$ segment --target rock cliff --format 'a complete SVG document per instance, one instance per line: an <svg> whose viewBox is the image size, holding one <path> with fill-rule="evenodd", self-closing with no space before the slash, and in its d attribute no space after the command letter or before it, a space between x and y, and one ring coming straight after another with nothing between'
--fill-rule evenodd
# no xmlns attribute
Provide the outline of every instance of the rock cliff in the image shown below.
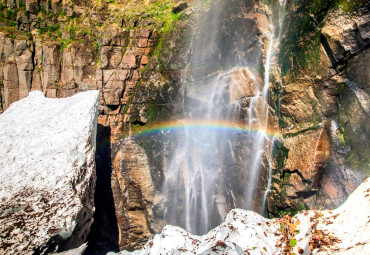
<svg viewBox="0 0 370 255"><path fill-rule="evenodd" d="M369 77L367 72L369 63L369 4L362 0L278 1L197 1L98 1L12 1L0 3L0 74L0 113L33 90L40 90L49 98L63 98L85 90L99 90L99 105L97 151L97 183L95 200L97 208L87 254L95 254L93 250L138 249L145 243L148 237L159 232L165 223L163 219L165 198L161 189L164 179L164 172L175 150L176 138L168 132L157 133L148 137L137 135L153 128L159 123L181 119L188 114L183 108L185 104L192 104L194 116L203 110L197 96L204 82L235 66L243 67L235 70L225 91L225 101L239 106L236 121L247 121L246 112L257 90L251 72L261 87L269 45L267 32L281 23L283 28L279 35L280 47L272 58L269 94L269 128L282 136L270 140L260 163L261 171L253 206L259 211L268 180L268 168L272 170L272 186L268 192L266 213L271 216L308 209L333 208L338 207L369 173ZM225 181L227 202L217 197L217 205L226 212L244 198L240 195L243 188L251 184L244 181L242 171L246 166L246 155L251 155L251 145L230 137L218 152L225 161L224 170ZM286 3L284 11L275 7L279 1ZM204 45L196 44L204 38L210 43ZM212 22L216 28L203 31ZM179 207L176 214L181 218L183 208ZM238 195L229 191L235 188L240 191ZM197 55L199 62L191 58Z"/></svg>
<svg viewBox="0 0 370 255"><path fill-rule="evenodd" d="M279 119L279 125L283 135L282 144L276 146L279 155L274 163L273 187L270 193L267 211L273 215L284 212L292 212L310 208L334 208L340 205L346 198L361 182L369 174L368 147L369 143L368 116L369 99L368 88L369 82L367 72L359 71L369 69L367 58L369 43L369 3L362 1L353 2L349 1L306 3L302 1L288 2L284 29L282 36L281 47L276 64L271 96Z"/></svg>
<svg viewBox="0 0 370 255"><path fill-rule="evenodd" d="M0 117L0 180L0 254L44 254L59 250L64 250L76 247L82 244L86 239L93 221L95 180L96 180L95 167L96 132L98 109L98 91L92 91L81 93L65 99L46 99L41 91L34 91L23 99L12 104Z"/></svg>
<svg viewBox="0 0 370 255"><path fill-rule="evenodd" d="M174 44L184 37L179 34L187 34L186 19L191 12L185 4L174 6L177 1L134 3L127 1L120 2L90 1L85 2L59 1L26 1L0 3L0 21L2 25L0 31L0 113L5 110L14 102L27 96L30 91L41 90L47 98L61 98L71 96L79 92L90 90L99 90L99 132L98 137L104 137L98 140L98 175L103 181L98 180L97 197L98 212L109 217L96 216L98 226L106 225L106 229L98 227L96 236L107 236L107 243L116 243L111 225L106 221L124 212L114 210L114 203L120 204L120 187L113 186L118 182L116 173L124 169L110 170L111 158L110 152L117 153L112 149L124 134L133 133L134 129L156 119L166 119L170 113L175 113L181 94L178 88L176 70L181 64L178 60L176 66L168 62L182 54L180 49L174 54ZM113 174L111 181L105 182L104 177L108 172ZM140 183L152 185L151 180L141 179ZM142 241L133 241L132 247L136 247L135 242L146 243L146 239L138 238ZM127 247L128 241L121 241L120 246ZM112 188L116 199L115 203L107 202L113 199ZM108 213L104 210L113 206L113 212ZM126 240L123 236L125 232L121 232L119 239ZM105 144L110 144L112 148L107 149ZM116 225L116 220L112 220L112 225ZM172 75L168 70L174 70ZM110 199L106 198L107 193Z"/></svg>

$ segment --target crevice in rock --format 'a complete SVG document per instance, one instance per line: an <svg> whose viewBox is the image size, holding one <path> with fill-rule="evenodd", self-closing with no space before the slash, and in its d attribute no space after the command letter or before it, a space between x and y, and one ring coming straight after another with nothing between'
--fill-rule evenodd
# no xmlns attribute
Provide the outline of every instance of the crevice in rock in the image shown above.
<svg viewBox="0 0 370 255"><path fill-rule="evenodd" d="M111 186L111 174L112 170L111 161L111 146L110 142L111 128L103 126L98 124L96 158L96 170L97 178L95 194L95 206L94 221L89 235L87 239L88 247L84 253L84 255L95 255L104 254L110 251L118 252L118 238L119 236L112 189Z"/></svg>
<svg viewBox="0 0 370 255"><path fill-rule="evenodd" d="M291 197L295 199L301 198L306 199L311 197L317 194L317 191L303 191L301 192L296 192L297 197L296 195L296 197Z"/></svg>
<svg viewBox="0 0 370 255"><path fill-rule="evenodd" d="M301 172L297 169L293 171L285 170L282 172L282 176L286 175L285 174L285 173L294 174L294 173L298 175L301 178L302 182L306 183L307 184L312 184L312 181L304 178L304 177Z"/></svg>
<svg viewBox="0 0 370 255"><path fill-rule="evenodd" d="M338 63L336 62L333 51L332 51L326 37L322 34L320 36L320 40L322 45L324 48L326 53L329 58L334 69L335 69Z"/></svg>
<svg viewBox="0 0 370 255"><path fill-rule="evenodd" d="M107 105L107 106L111 111L115 111L121 106L117 105Z"/></svg>
<svg viewBox="0 0 370 255"><path fill-rule="evenodd" d="M139 120L135 120L132 122L132 126L133 125L145 126L146 123L143 122Z"/></svg>

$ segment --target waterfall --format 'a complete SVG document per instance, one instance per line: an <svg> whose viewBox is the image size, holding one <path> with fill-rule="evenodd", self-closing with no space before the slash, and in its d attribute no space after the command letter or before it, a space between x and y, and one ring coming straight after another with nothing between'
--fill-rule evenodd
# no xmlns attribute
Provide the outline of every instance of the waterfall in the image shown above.
<svg viewBox="0 0 370 255"><path fill-rule="evenodd" d="M246 187L245 192L246 201L244 207L247 209L251 209L253 196L254 196L255 186L257 175L259 171L260 163L262 157L264 152L265 138L265 133L267 128L268 114L268 108L267 99L269 84L271 57L273 49L273 33L271 33L269 37L269 46L266 57L265 69L264 78L264 83L262 91L261 114L262 116L261 131L258 132L254 146L254 153L253 157L254 159L251 167L248 172L250 173L250 178L249 182L250 184ZM253 103L250 108L254 107ZM249 123L250 128L252 123Z"/></svg>
<svg viewBox="0 0 370 255"><path fill-rule="evenodd" d="M271 190L272 179L273 163L272 161L273 157L273 153L274 145L276 138L277 137L273 137L271 144L270 155L269 154L268 166L269 170L268 175L268 181L266 190L264 194L263 199L261 210L261 214L263 215L264 213L267 201L267 197L269 193Z"/></svg>
<svg viewBox="0 0 370 255"><path fill-rule="evenodd" d="M211 9L205 22L201 22L194 31L188 78L183 82L184 96L184 118L181 122L183 127L176 138L177 144L170 161L164 172L165 177L162 191L164 199L164 221L168 224L178 225L195 234L204 234L221 222L231 208L254 209L256 204L254 200L256 187L259 182L259 174L266 148L266 139L269 135L267 131L268 125L268 96L270 69L276 45L273 25L268 37L268 48L265 61L265 72L263 78L259 76L257 70L249 66L242 67L235 65L226 71L221 71L213 66L207 65L217 59L220 53L216 51L220 39L217 32L220 28L220 14L223 4L228 4L223 0L214 2L221 6ZM273 174L270 166L269 176ZM268 189L271 181L269 177Z"/></svg>
<svg viewBox="0 0 370 255"><path fill-rule="evenodd" d="M175 224L182 224L176 219L179 210L179 206L184 213L185 228L195 233L206 233L210 227L210 219L218 218L217 223L224 215L214 215L214 208L221 206L216 203L217 197L222 197L224 193L222 179L218 178L221 171L220 161L218 163L219 153L218 149L220 141L224 139L223 135L225 134L219 123L228 119L232 119L232 110L222 116L224 96L230 76L234 71L229 72L218 75L203 85L209 87L210 94L205 94L203 98L198 99L203 101L204 108L201 113L191 112L185 122L183 133L173 158L166 172L166 176L164 188L164 193L173 198L175 202L169 203L165 217L166 221ZM195 127L189 124L195 122L202 123ZM227 213L224 208L218 208L217 211ZM201 80L193 84L199 85ZM184 198L181 198L182 194L184 191ZM179 205L179 200L184 205ZM179 189L182 185L184 190Z"/></svg>

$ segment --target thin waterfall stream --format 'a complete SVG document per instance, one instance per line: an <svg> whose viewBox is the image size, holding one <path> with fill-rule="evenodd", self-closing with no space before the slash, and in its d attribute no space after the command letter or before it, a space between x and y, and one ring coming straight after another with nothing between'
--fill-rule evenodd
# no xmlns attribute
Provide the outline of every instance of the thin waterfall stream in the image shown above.
<svg viewBox="0 0 370 255"><path fill-rule="evenodd" d="M274 46L274 35L276 31L275 30L273 26L273 28L270 37L270 44L266 62L265 77L265 83L269 83L270 70L271 60L274 56L274 47L277 48L280 44L282 32L283 31L284 19L286 15L286 10L285 8L286 4L286 0L282 0L284 1L280 1L280 3L278 23L279 24L277 34L278 32L278 35ZM265 193L264 193L261 211L262 215L265 211L265 209L267 201L267 197L270 191L271 191L272 177L272 169L273 161L272 163L274 145L276 138L275 136L274 136L271 143L270 152L268 163L268 181ZM266 85L264 86L268 88L268 84Z"/></svg>

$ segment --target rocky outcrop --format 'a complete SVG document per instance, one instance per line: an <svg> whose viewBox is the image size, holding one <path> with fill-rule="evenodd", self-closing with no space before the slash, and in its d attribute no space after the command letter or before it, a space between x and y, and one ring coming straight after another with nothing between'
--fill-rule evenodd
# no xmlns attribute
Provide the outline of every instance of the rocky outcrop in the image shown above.
<svg viewBox="0 0 370 255"><path fill-rule="evenodd" d="M341 207L332 211L304 211L293 217L286 216L279 219L266 219L254 212L237 209L230 211L224 222L204 236L193 235L178 227L166 226L161 233L148 242L143 250L130 253L123 251L118 254L176 254L180 253L199 254L283 254L291 253L300 254L365 254L370 246L370 223L368 219L370 215L370 179L368 179L355 191Z"/></svg>
<svg viewBox="0 0 370 255"><path fill-rule="evenodd" d="M334 208L340 205L368 174L369 137L368 122L369 97L368 90L368 74L360 71L368 68L369 24L368 20L369 10L368 2L357 6L347 5L357 9L350 13L342 6L334 8L329 5L306 5L299 2L286 5L292 11L287 13L285 34L282 41L282 50L279 61L282 71L286 71L288 65L283 56L289 55L295 62L286 73L277 72L272 96L276 102L275 106L284 139L279 156L274 165L273 189L268 200L268 211L275 215L280 211L290 212L310 208ZM309 11L308 6L323 14L319 17ZM305 24L296 22L306 16L310 16ZM298 38L303 44L292 44ZM296 34L293 39L291 32ZM316 24L321 24L321 28Z"/></svg>
<svg viewBox="0 0 370 255"><path fill-rule="evenodd" d="M0 152L2 156L0 162L0 250L2 254L43 254L76 247L84 242L89 232L93 219L94 208L95 170L96 131L98 108L98 91L92 91L81 93L67 99L51 99L45 98L42 92L34 91L25 98L12 104L0 117Z"/></svg>
<svg viewBox="0 0 370 255"><path fill-rule="evenodd" d="M326 129L319 126L315 126L301 134L292 134L284 139L283 145L286 154L281 156L285 161L282 171L273 177L281 180L281 183L277 182L273 183L273 190L270 195L268 202L268 206L267 211L277 216L281 208L289 208L293 211L298 211L307 208L315 208L316 204L317 195L323 175L327 166L330 156L330 139Z"/></svg>
<svg viewBox="0 0 370 255"><path fill-rule="evenodd" d="M147 157L144 150L137 144L134 139L127 138L122 141L117 150L118 150L112 164L112 187L116 212L117 221L119 232L119 240L118 242L120 250L138 248L142 246L153 234L153 215L152 208L155 191L153 182Z"/></svg>
<svg viewBox="0 0 370 255"><path fill-rule="evenodd" d="M2 100L4 109L8 108L10 104L26 96L31 90L41 90L49 97L66 97L76 94L77 92L95 89L100 91L100 114L110 116L120 113L121 107L131 103L136 84L141 78L141 71L148 62L148 56L155 37L150 29L140 29L135 33L124 33L109 35L115 38L120 38L114 41L104 40L104 36L99 42L100 51L98 52L91 46L87 46L77 42L62 50L61 44L47 41L43 43L39 40L32 44L26 40L11 40L0 33L0 64L4 72L0 78L3 87ZM127 45L127 41L132 41L132 45ZM147 43L138 43L144 39ZM122 51L123 47L128 49Z"/></svg>
<svg viewBox="0 0 370 255"><path fill-rule="evenodd" d="M349 15L343 10L333 10L329 12L325 20L325 25L322 29L322 42L329 57L332 62L334 69L339 67L368 47L370 41L369 20L370 14L367 5L361 10L359 10L360 15L356 14Z"/></svg>

